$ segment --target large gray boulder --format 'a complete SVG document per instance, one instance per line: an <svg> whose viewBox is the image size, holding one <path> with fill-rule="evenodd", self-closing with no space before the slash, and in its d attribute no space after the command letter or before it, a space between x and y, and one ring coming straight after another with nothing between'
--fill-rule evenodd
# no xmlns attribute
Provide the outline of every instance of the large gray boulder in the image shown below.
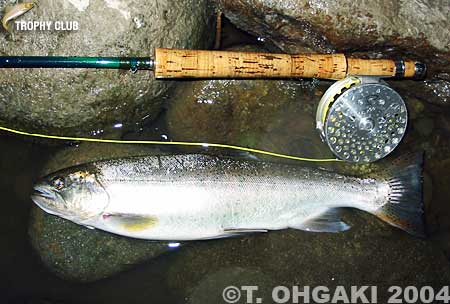
<svg viewBox="0 0 450 304"><path fill-rule="evenodd" d="M265 39L279 47L283 51L289 53L314 52L344 52L351 55L393 58L406 57L420 60L428 64L428 79L423 82L402 81L405 90L414 90L421 99L440 105L450 106L450 82L448 76L450 69L450 7L447 1L417 0L402 1L392 0L375 1L365 0L341 0L337 1L315 0L287 0L283 1L261 0L215 0L226 16L240 28L257 36Z"/></svg>
<svg viewBox="0 0 450 304"><path fill-rule="evenodd" d="M282 1L260 0L216 0L221 6L226 16L234 23L240 27L259 36L269 39L285 50L291 52L300 52L306 49L327 51L339 49L363 49L384 48L388 43L391 47L402 48L412 51L425 52L424 47L442 52L450 52L450 8L447 1L417 0L404 1L386 0L379 1L361 0L354 1L350 0L328 1L322 0L286 0Z"/></svg>
<svg viewBox="0 0 450 304"><path fill-rule="evenodd" d="M0 31L0 55L85 56L151 56L155 47L194 48L204 48L208 46L215 32L211 30L213 17L206 0L161 1L127 0L112 1L92 0L79 1L71 0L41 0L38 6L16 20L31 21L50 20L79 21L79 31L13 31L11 35L4 31ZM156 81L152 73L143 71L136 73L113 70L59 69L13 69L0 72L0 121L4 124L29 130L49 131L53 133L88 134L87 131L106 129L112 124L120 122L125 125L138 123L145 119L152 119L159 113L164 93L172 86L172 82ZM0 11L2 11L7 1L0 1Z"/></svg>

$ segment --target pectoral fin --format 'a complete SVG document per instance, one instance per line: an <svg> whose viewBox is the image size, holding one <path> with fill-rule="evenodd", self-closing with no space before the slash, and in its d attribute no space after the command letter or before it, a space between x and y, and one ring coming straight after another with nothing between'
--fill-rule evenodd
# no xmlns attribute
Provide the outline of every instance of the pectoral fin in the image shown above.
<svg viewBox="0 0 450 304"><path fill-rule="evenodd" d="M327 209L322 212L317 213L317 215L311 217L299 223L293 223L288 226L291 228L298 229L306 231L317 232L339 232L347 230L351 227L340 219L339 213L336 208L334 209Z"/></svg>
<svg viewBox="0 0 450 304"><path fill-rule="evenodd" d="M123 214L103 214L102 218L105 224L108 226L114 227L119 229L123 229L129 232L137 232L149 229L153 227L158 224L158 220L155 216L147 215Z"/></svg>

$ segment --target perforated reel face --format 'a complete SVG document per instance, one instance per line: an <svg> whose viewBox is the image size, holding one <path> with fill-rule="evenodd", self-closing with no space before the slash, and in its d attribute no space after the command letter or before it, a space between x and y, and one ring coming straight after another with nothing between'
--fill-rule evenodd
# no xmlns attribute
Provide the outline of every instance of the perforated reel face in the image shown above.
<svg viewBox="0 0 450 304"><path fill-rule="evenodd" d="M399 94L386 85L378 83L365 83L355 85L337 97L328 109L323 128L325 139L333 153L339 158L350 162L363 163L372 162L381 159L393 151L403 138L407 124L407 112L405 104Z"/></svg>

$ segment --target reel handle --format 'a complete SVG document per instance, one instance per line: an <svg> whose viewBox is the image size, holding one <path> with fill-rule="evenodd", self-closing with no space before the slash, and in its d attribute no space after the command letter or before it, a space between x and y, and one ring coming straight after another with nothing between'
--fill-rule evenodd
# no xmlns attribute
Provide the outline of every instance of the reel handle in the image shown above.
<svg viewBox="0 0 450 304"><path fill-rule="evenodd" d="M299 78L343 79L348 75L359 75L402 78L409 77L422 78L425 74L426 69L424 64L409 60L401 60L397 61L384 59L362 59L348 58L343 54L298 54L294 55L284 54L223 51L191 50L155 48L155 78L288 78L292 77Z"/></svg>

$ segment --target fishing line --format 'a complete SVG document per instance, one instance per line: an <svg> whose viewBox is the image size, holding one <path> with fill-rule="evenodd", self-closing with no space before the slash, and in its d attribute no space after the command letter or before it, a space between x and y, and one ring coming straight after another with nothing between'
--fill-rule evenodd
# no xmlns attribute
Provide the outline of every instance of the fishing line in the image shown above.
<svg viewBox="0 0 450 304"><path fill-rule="evenodd" d="M265 155L281 158L301 161L316 162L339 162L343 160L332 158L324 159L300 157L296 156L272 152L253 148L241 147L242 146L216 143L203 143L195 142L173 141L168 142L164 141L146 140L124 140L102 139L95 138L75 137L48 135L36 133L31 133L0 126L0 130L19 135L49 139L50 139L85 142L103 143L122 144L137 144L160 145L190 146L204 147L205 148L210 147L242 151Z"/></svg>

